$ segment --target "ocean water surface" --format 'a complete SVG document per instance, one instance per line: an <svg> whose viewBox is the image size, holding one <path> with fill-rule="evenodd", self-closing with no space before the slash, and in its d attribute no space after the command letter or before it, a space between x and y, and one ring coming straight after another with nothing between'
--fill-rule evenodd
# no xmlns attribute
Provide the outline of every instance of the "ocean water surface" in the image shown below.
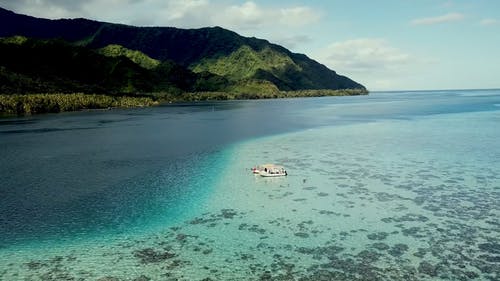
<svg viewBox="0 0 500 281"><path fill-rule="evenodd" d="M379 92L364 96L185 104L139 109L84 112L18 118L0 119L0 280L380 280L498 280L500 271L500 109L500 90L465 91ZM256 177L249 172L252 166L268 162L283 164L287 168L289 177L271 179Z"/></svg>

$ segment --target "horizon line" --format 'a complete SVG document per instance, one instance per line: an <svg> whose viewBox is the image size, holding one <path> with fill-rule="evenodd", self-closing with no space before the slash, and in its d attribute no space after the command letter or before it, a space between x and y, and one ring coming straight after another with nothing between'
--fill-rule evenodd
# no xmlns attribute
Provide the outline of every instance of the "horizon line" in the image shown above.
<svg viewBox="0 0 500 281"><path fill-rule="evenodd" d="M477 91L496 90L500 90L500 87L496 88L461 88L463 89L458 88L452 89L454 88L442 89L422 89L404 90L368 90L370 93L375 92L419 92L438 91Z"/></svg>

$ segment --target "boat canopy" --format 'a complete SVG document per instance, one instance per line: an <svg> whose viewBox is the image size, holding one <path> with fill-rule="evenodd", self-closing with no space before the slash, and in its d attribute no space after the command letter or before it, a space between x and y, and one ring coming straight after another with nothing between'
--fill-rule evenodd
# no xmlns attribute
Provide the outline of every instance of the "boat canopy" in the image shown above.
<svg viewBox="0 0 500 281"><path fill-rule="evenodd" d="M259 166L260 170L266 169L269 170L284 170L284 167L279 165L271 164L264 164Z"/></svg>

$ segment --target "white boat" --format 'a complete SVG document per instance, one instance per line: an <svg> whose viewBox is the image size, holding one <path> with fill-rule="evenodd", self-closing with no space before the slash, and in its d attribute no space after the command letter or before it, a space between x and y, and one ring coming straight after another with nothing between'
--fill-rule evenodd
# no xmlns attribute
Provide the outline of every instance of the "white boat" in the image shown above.
<svg viewBox="0 0 500 281"><path fill-rule="evenodd" d="M274 177L287 176L287 172L283 166L281 166L273 164L265 164L253 168L252 171L255 174L257 174L263 177Z"/></svg>

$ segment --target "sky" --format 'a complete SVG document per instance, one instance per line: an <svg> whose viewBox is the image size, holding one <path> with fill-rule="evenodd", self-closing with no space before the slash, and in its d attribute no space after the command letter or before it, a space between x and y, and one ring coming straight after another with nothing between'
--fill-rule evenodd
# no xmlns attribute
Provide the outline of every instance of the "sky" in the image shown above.
<svg viewBox="0 0 500 281"><path fill-rule="evenodd" d="M89 18L95 20L141 26L172 26L182 28L196 28L210 26L220 26L234 31L244 36L261 38L282 45L294 52L305 54L341 74L349 77L373 91L500 88L500 0L379 0L375 1L355 0L289 0L256 0L250 1L222 0L0 0L0 6L18 13L53 19L62 18Z"/></svg>

